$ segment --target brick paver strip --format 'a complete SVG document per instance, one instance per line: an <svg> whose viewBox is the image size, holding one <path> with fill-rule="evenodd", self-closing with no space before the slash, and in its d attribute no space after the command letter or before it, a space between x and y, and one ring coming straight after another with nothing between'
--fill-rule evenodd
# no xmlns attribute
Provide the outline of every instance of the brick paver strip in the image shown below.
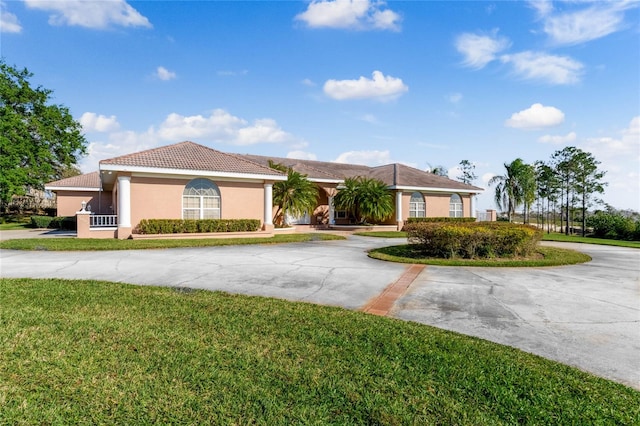
<svg viewBox="0 0 640 426"><path fill-rule="evenodd" d="M362 311L376 315L383 316L387 315L395 303L406 291L411 284L425 267L425 265L420 265L414 264L409 267L396 281L388 286L382 293L365 305L362 309Z"/></svg>

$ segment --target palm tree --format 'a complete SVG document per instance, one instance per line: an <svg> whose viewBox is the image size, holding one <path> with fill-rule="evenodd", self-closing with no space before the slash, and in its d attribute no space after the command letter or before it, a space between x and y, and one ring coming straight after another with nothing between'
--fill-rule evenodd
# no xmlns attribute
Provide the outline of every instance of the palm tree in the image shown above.
<svg viewBox="0 0 640 426"><path fill-rule="evenodd" d="M503 164L506 170L505 175L498 175L491 178L488 182L490 186L496 185L494 199L498 207L503 210L506 210L509 223L510 222L517 206L521 204L524 198L520 184L520 178L519 174L523 169L525 165L522 159L518 158L512 162Z"/></svg>
<svg viewBox="0 0 640 426"><path fill-rule="evenodd" d="M270 167L287 173L287 180L274 183L273 188L273 201L277 208L274 218L274 224L281 227L285 225L285 219L287 215L300 216L306 212L310 212L317 206L318 190L315 184L308 180L307 176L281 164L276 164L270 161Z"/></svg>
<svg viewBox="0 0 640 426"><path fill-rule="evenodd" d="M344 183L334 198L334 203L336 208L348 211L359 223L378 222L382 222L393 214L395 206L393 196L385 183L377 179L361 177L345 179Z"/></svg>

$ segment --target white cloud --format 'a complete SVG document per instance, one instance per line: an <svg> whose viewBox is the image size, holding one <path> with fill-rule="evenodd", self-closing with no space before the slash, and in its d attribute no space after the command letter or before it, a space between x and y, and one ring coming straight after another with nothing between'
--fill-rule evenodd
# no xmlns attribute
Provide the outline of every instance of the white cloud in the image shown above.
<svg viewBox="0 0 640 426"><path fill-rule="evenodd" d="M168 81L176 78L177 76L178 75L174 72L170 71L164 67L163 66L159 66L156 70L155 76L159 79L164 81Z"/></svg>
<svg viewBox="0 0 640 426"><path fill-rule="evenodd" d="M463 65L475 69L480 69L484 67L490 62L496 59L496 55L510 46L510 42L507 38L498 36L497 29L488 35L481 35L470 33L463 33L456 38L455 45L456 49L464 56Z"/></svg>
<svg viewBox="0 0 640 426"><path fill-rule="evenodd" d="M379 121L375 115L371 114L365 114L361 116L360 115L359 120L364 121L371 124L379 124Z"/></svg>
<svg viewBox="0 0 640 426"><path fill-rule="evenodd" d="M208 116L197 115L185 116L175 113L169 114L159 126L151 126L145 131L120 130L115 116L108 117L86 112L79 120L86 130L105 132L102 140L90 140L88 154L81 162L81 169L85 172L96 170L100 160L152 148L168 142L173 143L187 140L207 144L249 145L263 143L282 143L294 150L299 150L307 146L307 142L281 129L274 119L258 119L251 123L246 120L232 115L221 109L216 109Z"/></svg>
<svg viewBox="0 0 640 426"><path fill-rule="evenodd" d="M638 7L638 2L613 1L615 2L599 2L584 9L557 14L546 13L544 19L544 32L549 35L553 42L559 45L573 45L582 43L607 36L624 28L624 13L626 9Z"/></svg>
<svg viewBox="0 0 640 426"><path fill-rule="evenodd" d="M112 132L119 129L120 126L115 115L109 117L91 112L85 112L81 117L79 121L83 128L84 132L88 133L95 132Z"/></svg>
<svg viewBox="0 0 640 426"><path fill-rule="evenodd" d="M451 93L447 95L446 94L445 98L447 101L453 104L457 104L458 103L462 100L463 96L461 93Z"/></svg>
<svg viewBox="0 0 640 426"><path fill-rule="evenodd" d="M366 151L349 151L341 154L332 162L341 163L356 164L372 166L376 166L394 163L392 162L389 150L380 151L378 150L370 150Z"/></svg>
<svg viewBox="0 0 640 426"><path fill-rule="evenodd" d="M315 87L316 85L313 81L307 78L306 78L301 81L301 83L304 85L310 87Z"/></svg>
<svg viewBox="0 0 640 426"><path fill-rule="evenodd" d="M542 143L548 143L558 145L571 143L575 142L577 138L577 134L575 132L571 132L564 136L556 135L544 135L537 140Z"/></svg>
<svg viewBox="0 0 640 426"><path fill-rule="evenodd" d="M511 118L505 121L505 126L519 129L532 130L555 126L564 122L564 113L555 107L545 106L539 103L535 103L529 108L516 113L512 114Z"/></svg>
<svg viewBox="0 0 640 426"><path fill-rule="evenodd" d="M257 119L252 126L248 126L238 129L236 139L232 143L239 145L251 145L261 143L280 143L290 141L292 136L280 128L275 120L271 119Z"/></svg>
<svg viewBox="0 0 640 426"><path fill-rule="evenodd" d="M311 153L299 150L295 150L287 153L286 158L296 159L307 160L313 160L313 161L317 160L317 158L316 154Z"/></svg>
<svg viewBox="0 0 640 426"><path fill-rule="evenodd" d="M528 2L532 8L536 10L538 17L545 17L553 11L553 5L551 0L532 0Z"/></svg>
<svg viewBox="0 0 640 426"><path fill-rule="evenodd" d="M357 80L329 80L324 83L324 93L330 97L337 100L360 99L376 99L382 101L386 101L396 99L404 93L408 91L408 86L405 85L401 79L389 76L384 76L382 72L378 71L373 71L371 80L362 76Z"/></svg>
<svg viewBox="0 0 640 426"><path fill-rule="evenodd" d="M149 20L123 0L99 1L67 0L48 1L36 0L24 0L28 8L53 12L49 18L49 24L54 25L61 25L78 26L95 29L105 29L112 26L135 27L142 27L151 28L152 26Z"/></svg>
<svg viewBox="0 0 640 426"><path fill-rule="evenodd" d="M220 70L216 72L218 76L227 76L231 77L238 76L243 76L248 74L250 72L247 70L234 71L230 70Z"/></svg>
<svg viewBox="0 0 640 426"><path fill-rule="evenodd" d="M400 31L401 16L397 13L389 9L384 9L385 1L355 0L313 0L309 5L306 11L296 16L295 19L304 22L311 28L338 28L362 30L368 30L370 29Z"/></svg>
<svg viewBox="0 0 640 426"><path fill-rule="evenodd" d="M571 58L564 56L557 56L539 52L526 51L510 55L505 55L501 56L502 62L511 64L515 74L525 79L532 80L537 80L558 85L579 83L583 69L583 64Z"/></svg>
<svg viewBox="0 0 640 426"><path fill-rule="evenodd" d="M579 147L585 151L592 153L596 160L601 161L599 169L607 172L603 180L609 184L605 189L605 196L607 202L617 208L631 208L640 212L640 116L636 116L630 122L628 127L618 132L618 136L604 136L588 138Z"/></svg>
<svg viewBox="0 0 640 426"><path fill-rule="evenodd" d="M0 0L0 32L5 33L21 33L22 28L16 15L9 12L5 10L5 2Z"/></svg>
<svg viewBox="0 0 640 426"><path fill-rule="evenodd" d="M221 109L216 109L207 117L201 115L185 116L175 113L170 114L160 126L156 134L162 139L170 141L177 141L189 139L206 139L211 142L224 143L236 145L249 145L261 143L294 143L298 141L294 136L282 130L277 124L275 120L269 119L256 119L253 124L249 124L246 120L236 117Z"/></svg>

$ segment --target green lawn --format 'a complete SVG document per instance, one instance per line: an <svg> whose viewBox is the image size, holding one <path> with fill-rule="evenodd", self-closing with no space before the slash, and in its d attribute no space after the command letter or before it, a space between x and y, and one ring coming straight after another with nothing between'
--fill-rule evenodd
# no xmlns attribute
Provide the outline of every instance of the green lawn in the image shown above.
<svg viewBox="0 0 640 426"><path fill-rule="evenodd" d="M191 247L202 247L232 245L267 244L302 242L320 240L340 240L346 238L333 234L312 233L308 234L283 234L263 238L195 239L124 240L108 239L47 238L33 239L16 239L0 241L0 249L29 250L70 251L128 250L139 249L157 249Z"/></svg>
<svg viewBox="0 0 640 426"><path fill-rule="evenodd" d="M5 223L0 223L0 231L21 230L30 228L30 223L20 222L7 222Z"/></svg>
<svg viewBox="0 0 640 426"><path fill-rule="evenodd" d="M640 393L630 388L512 348L418 324L329 307L204 291L192 291L91 281L1 279L0 284L0 423L9 424L378 424L390 425L419 424L497 425L502 424L638 424L640 417Z"/></svg>
<svg viewBox="0 0 640 426"><path fill-rule="evenodd" d="M369 231L367 232L357 232L353 235L372 237L383 238L407 238L407 233L403 231Z"/></svg>
<svg viewBox="0 0 640 426"><path fill-rule="evenodd" d="M561 233L553 233L547 234L545 233L543 237L543 241L551 241L566 242L583 243L616 246L634 248L640 248L640 241L630 241L607 239L566 235Z"/></svg>

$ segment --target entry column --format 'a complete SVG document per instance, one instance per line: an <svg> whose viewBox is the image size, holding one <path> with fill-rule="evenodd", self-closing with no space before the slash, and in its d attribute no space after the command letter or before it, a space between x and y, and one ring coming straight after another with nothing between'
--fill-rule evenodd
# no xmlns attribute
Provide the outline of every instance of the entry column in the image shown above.
<svg viewBox="0 0 640 426"><path fill-rule="evenodd" d="M264 219L263 221L265 230L273 229L273 183L264 183Z"/></svg>
<svg viewBox="0 0 640 426"><path fill-rule="evenodd" d="M404 224L403 220L402 203L402 194L403 194L401 190L396 191L396 214L397 230L402 230Z"/></svg>
<svg viewBox="0 0 640 426"><path fill-rule="evenodd" d="M131 176L118 176L118 185L117 189L118 199L118 230L117 235L118 239L128 239L131 235L131 193L130 186Z"/></svg>

